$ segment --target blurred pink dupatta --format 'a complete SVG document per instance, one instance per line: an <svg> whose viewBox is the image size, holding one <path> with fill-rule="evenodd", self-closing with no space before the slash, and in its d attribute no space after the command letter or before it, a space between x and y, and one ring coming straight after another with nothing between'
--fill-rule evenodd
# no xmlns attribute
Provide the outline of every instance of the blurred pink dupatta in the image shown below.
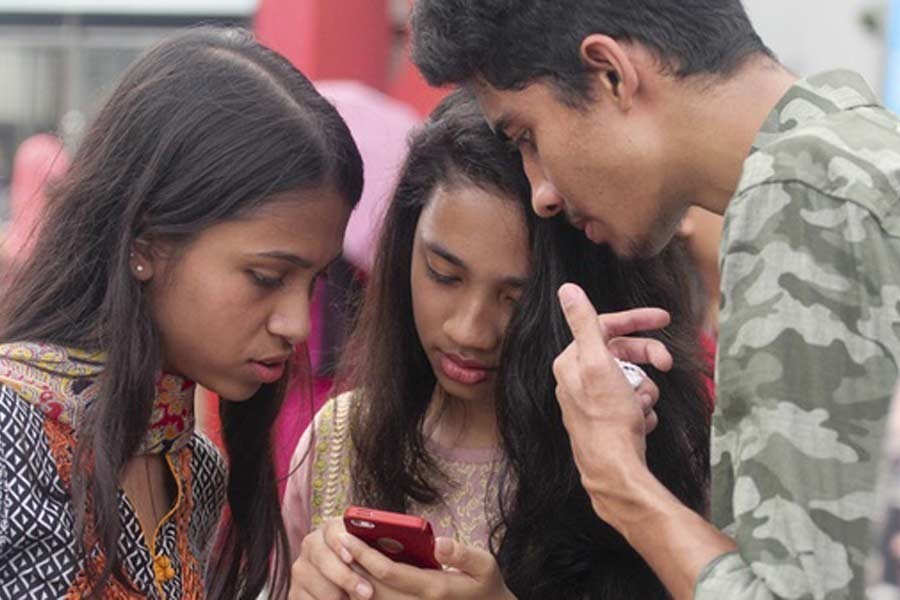
<svg viewBox="0 0 900 600"><path fill-rule="evenodd" d="M3 251L6 258L13 265L20 263L29 253L39 234L40 220L47 201L47 188L66 173L70 163L69 156L61 141L53 135L43 133L34 135L24 140L17 150L14 158L10 190L10 219L3 243Z"/></svg>

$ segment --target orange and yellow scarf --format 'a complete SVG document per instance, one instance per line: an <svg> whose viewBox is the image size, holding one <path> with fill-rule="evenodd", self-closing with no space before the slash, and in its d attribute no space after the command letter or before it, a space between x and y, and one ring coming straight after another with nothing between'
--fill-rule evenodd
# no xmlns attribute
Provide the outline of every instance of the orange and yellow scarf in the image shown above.
<svg viewBox="0 0 900 600"><path fill-rule="evenodd" d="M49 418L65 423L77 431L80 419L84 418L85 411L95 399L99 390L97 380L104 367L104 355L43 343L0 343L0 383L11 388L23 399L38 408ZM156 395L149 427L139 449L138 454L163 454L182 448L189 440L194 428L193 400L195 384L183 377L169 374L162 374L157 378Z"/></svg>

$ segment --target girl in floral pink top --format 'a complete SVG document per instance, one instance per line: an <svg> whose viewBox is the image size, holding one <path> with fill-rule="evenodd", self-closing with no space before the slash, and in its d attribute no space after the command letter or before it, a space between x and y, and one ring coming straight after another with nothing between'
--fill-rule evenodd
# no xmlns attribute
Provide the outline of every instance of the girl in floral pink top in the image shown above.
<svg viewBox="0 0 900 600"><path fill-rule="evenodd" d="M293 557L292 599L359 598L598 598L617 588L642 598L665 597L654 575L613 531L595 516L580 483L555 399L551 367L553 358L569 341L554 290L567 279L580 282L592 291L596 305L619 311L652 303L669 308L680 327L670 332L680 339L698 339L686 298L671 291L682 271L682 252L676 247L645 264L621 265L610 254L564 234L564 223L538 222L528 203L531 194L518 157L486 127L471 97L462 91L449 97L415 136L386 218L370 284L344 362L345 391L325 405L296 447L283 510ZM654 371L638 387L651 429L658 422L654 403L663 390L665 403L657 409L661 419L648 451L673 491L690 505L703 507L708 409L700 374L700 348L685 348L669 341L677 366L666 373ZM450 569L430 572L394 562L345 533L339 516L351 504L421 515L431 522L437 536L436 559ZM658 340L630 338L621 341L622 358L643 362L646 356L670 356Z"/></svg>

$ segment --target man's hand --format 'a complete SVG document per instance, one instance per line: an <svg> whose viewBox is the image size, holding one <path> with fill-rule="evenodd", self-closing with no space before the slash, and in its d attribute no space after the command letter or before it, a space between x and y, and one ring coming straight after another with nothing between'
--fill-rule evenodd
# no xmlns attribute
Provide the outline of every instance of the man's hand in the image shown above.
<svg viewBox="0 0 900 600"><path fill-rule="evenodd" d="M586 295L578 286L567 284L560 289L560 301L574 340L554 361L553 369L557 384L557 397L583 483L591 497L595 511L604 519L610 517L607 502L626 492L628 477L636 469L646 469L645 450L645 435L657 423L652 408L659 393L655 385L646 388L648 379L636 390L631 388L613 357L640 363L649 363L662 370L671 369L673 359L664 345L655 340L625 337L632 333L665 327L670 320L667 312L657 309L640 309L598 316Z"/></svg>
<svg viewBox="0 0 900 600"><path fill-rule="evenodd" d="M608 339L607 346L611 354L617 358L637 364L649 364L661 371L669 371L673 365L673 357L664 344L658 340L649 338L629 337L632 333L659 330L669 325L671 318L667 311L657 308L643 308L598 315L597 321L605 332Z"/></svg>

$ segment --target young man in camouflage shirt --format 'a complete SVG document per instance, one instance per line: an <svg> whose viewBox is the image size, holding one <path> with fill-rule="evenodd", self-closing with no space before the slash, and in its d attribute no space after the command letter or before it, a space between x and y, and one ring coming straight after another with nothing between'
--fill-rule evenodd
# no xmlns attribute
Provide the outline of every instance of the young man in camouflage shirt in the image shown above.
<svg viewBox="0 0 900 600"><path fill-rule="evenodd" d="M534 210L545 217L563 213L591 239L625 256L650 255L667 245L687 207L695 204L726 216L721 252L722 299L717 367L718 398L713 423L711 514L715 527L680 504L645 468L644 421L637 397L615 367L612 354L666 368L671 360L665 350L649 342L625 343L618 337L661 322L652 311L598 317L579 289L565 285L559 293L575 339L554 365L560 405L583 481L598 515L616 528L653 568L676 599L861 599L876 476L890 395L897 377L900 348L900 121L879 104L859 75L835 70L801 81L781 66L755 33L738 0L417 0L413 19L415 60L432 85L459 83L472 87L490 124L519 149L532 186Z"/></svg>

